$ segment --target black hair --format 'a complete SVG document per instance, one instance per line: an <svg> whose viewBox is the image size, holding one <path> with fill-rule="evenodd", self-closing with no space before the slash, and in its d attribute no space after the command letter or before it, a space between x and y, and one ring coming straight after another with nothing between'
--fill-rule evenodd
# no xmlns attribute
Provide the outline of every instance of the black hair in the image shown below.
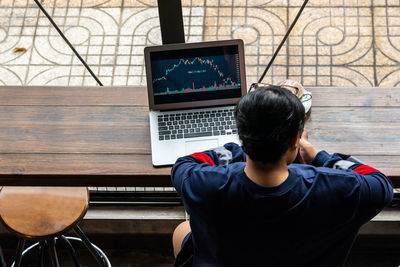
<svg viewBox="0 0 400 267"><path fill-rule="evenodd" d="M305 112L303 105L300 101L293 93L286 89L278 86L267 86L260 87L241 98L238 103L235 109L235 116L240 140L241 139L244 151L252 160L264 163L277 163L290 146L293 139L300 131L301 135L304 126Z"/></svg>

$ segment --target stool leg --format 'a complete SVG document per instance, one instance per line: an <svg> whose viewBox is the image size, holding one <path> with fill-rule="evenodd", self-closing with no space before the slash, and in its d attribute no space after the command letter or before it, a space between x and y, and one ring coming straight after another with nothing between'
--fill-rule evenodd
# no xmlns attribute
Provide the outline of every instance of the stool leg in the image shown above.
<svg viewBox="0 0 400 267"><path fill-rule="evenodd" d="M87 248L95 258L100 266L101 265L102 265L107 267L108 265L106 261L103 257L103 256L99 254L92 244L81 229L77 226L75 226L73 230L75 230L74 231L82 241Z"/></svg>
<svg viewBox="0 0 400 267"><path fill-rule="evenodd" d="M75 251L73 247L69 241L64 237L66 236L61 235L60 238L60 240L62 240L66 246L72 257L75 265L77 267L81 267L81 264L80 264Z"/></svg>
<svg viewBox="0 0 400 267"><path fill-rule="evenodd" d="M46 244L45 241L40 241L39 243L38 256L39 258L38 265L36 266L40 267L44 267L44 256L46 248Z"/></svg>
<svg viewBox="0 0 400 267"><path fill-rule="evenodd" d="M6 266L3 253L1 246L0 247L0 266L2 267L6 267Z"/></svg>
<svg viewBox="0 0 400 267"><path fill-rule="evenodd" d="M53 238L48 241L49 245L49 252L52 263L53 266L58 267L59 267L59 264L56 250L55 243L55 239Z"/></svg>
<svg viewBox="0 0 400 267"><path fill-rule="evenodd" d="M21 262L22 258L22 254L25 244L25 239L20 239L18 243L17 250L17 252L15 262L15 267L20 267Z"/></svg>

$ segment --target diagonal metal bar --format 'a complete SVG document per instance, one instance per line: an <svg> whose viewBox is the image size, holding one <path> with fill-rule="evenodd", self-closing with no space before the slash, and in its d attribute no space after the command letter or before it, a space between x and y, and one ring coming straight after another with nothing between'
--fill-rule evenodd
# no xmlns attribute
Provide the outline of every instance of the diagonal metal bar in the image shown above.
<svg viewBox="0 0 400 267"><path fill-rule="evenodd" d="M78 58L85 67L100 86L104 86L103 85L101 82L93 72L86 62L85 61L80 55L77 51L73 46L62 32L54 21L41 4L38 0L34 0L37 5L39 8L49 20L56 30L67 44Z"/></svg>
<svg viewBox="0 0 400 267"><path fill-rule="evenodd" d="M83 243L92 255L93 255L100 266L108 266L107 261L96 249L86 236L83 231L78 227L80 226L75 226L73 229L77 236L81 239Z"/></svg>
<svg viewBox="0 0 400 267"><path fill-rule="evenodd" d="M25 239L21 238L18 243L16 257L15 261L15 265L16 267L20 267L21 266L22 256L23 250L25 246L25 241L26 243Z"/></svg>
<svg viewBox="0 0 400 267"><path fill-rule="evenodd" d="M46 241L40 241L39 246L39 258L38 265L36 266L40 267L44 267L44 259L46 247L47 245L46 246Z"/></svg>
<svg viewBox="0 0 400 267"><path fill-rule="evenodd" d="M48 250L52 264L53 267L60 267L56 250L55 243L55 239L53 238L49 240L48 239L49 247L48 245Z"/></svg>
<svg viewBox="0 0 400 267"><path fill-rule="evenodd" d="M76 254L75 250L71 244L68 240L63 234L62 236L61 234L60 239L66 246L74 262L75 266L76 267L81 267L81 264L80 264Z"/></svg>
<svg viewBox="0 0 400 267"><path fill-rule="evenodd" d="M286 33L278 47L268 64L263 73L258 81L258 83L261 83L269 69L273 63L280 50L287 39L291 31L297 22L300 16L307 4L309 0L304 0L304 1L300 9L292 23Z"/></svg>
<svg viewBox="0 0 400 267"><path fill-rule="evenodd" d="M1 246L0 247L0 266L2 267L6 267L6 264L4 258L3 252Z"/></svg>

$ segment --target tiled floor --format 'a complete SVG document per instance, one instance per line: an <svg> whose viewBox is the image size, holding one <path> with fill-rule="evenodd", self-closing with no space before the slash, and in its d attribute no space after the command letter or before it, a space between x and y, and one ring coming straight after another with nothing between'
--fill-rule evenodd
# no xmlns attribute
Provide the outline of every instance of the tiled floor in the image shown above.
<svg viewBox="0 0 400 267"><path fill-rule="evenodd" d="M264 81L275 82L287 78L299 80L306 86L379 86L384 87L397 86L400 82L400 0L316 0L310 2ZM104 85L144 85L143 48L148 45L161 44L158 15L156 0L43 0L44 6L99 77ZM0 0L0 84L11 85L95 85L96 83L64 43L32 0ZM182 0L186 38L187 42L221 39L242 38L246 44L246 68L249 84L257 80L300 7L302 0ZM25 52L13 52L16 47L26 48Z"/></svg>

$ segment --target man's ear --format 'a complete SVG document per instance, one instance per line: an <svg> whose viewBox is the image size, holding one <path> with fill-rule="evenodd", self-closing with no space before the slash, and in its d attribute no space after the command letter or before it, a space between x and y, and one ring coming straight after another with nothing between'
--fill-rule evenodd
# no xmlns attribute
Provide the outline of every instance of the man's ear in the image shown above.
<svg viewBox="0 0 400 267"><path fill-rule="evenodd" d="M291 144L291 146L293 149L297 149L299 145L300 139L300 132L298 132L295 137L293 137Z"/></svg>

